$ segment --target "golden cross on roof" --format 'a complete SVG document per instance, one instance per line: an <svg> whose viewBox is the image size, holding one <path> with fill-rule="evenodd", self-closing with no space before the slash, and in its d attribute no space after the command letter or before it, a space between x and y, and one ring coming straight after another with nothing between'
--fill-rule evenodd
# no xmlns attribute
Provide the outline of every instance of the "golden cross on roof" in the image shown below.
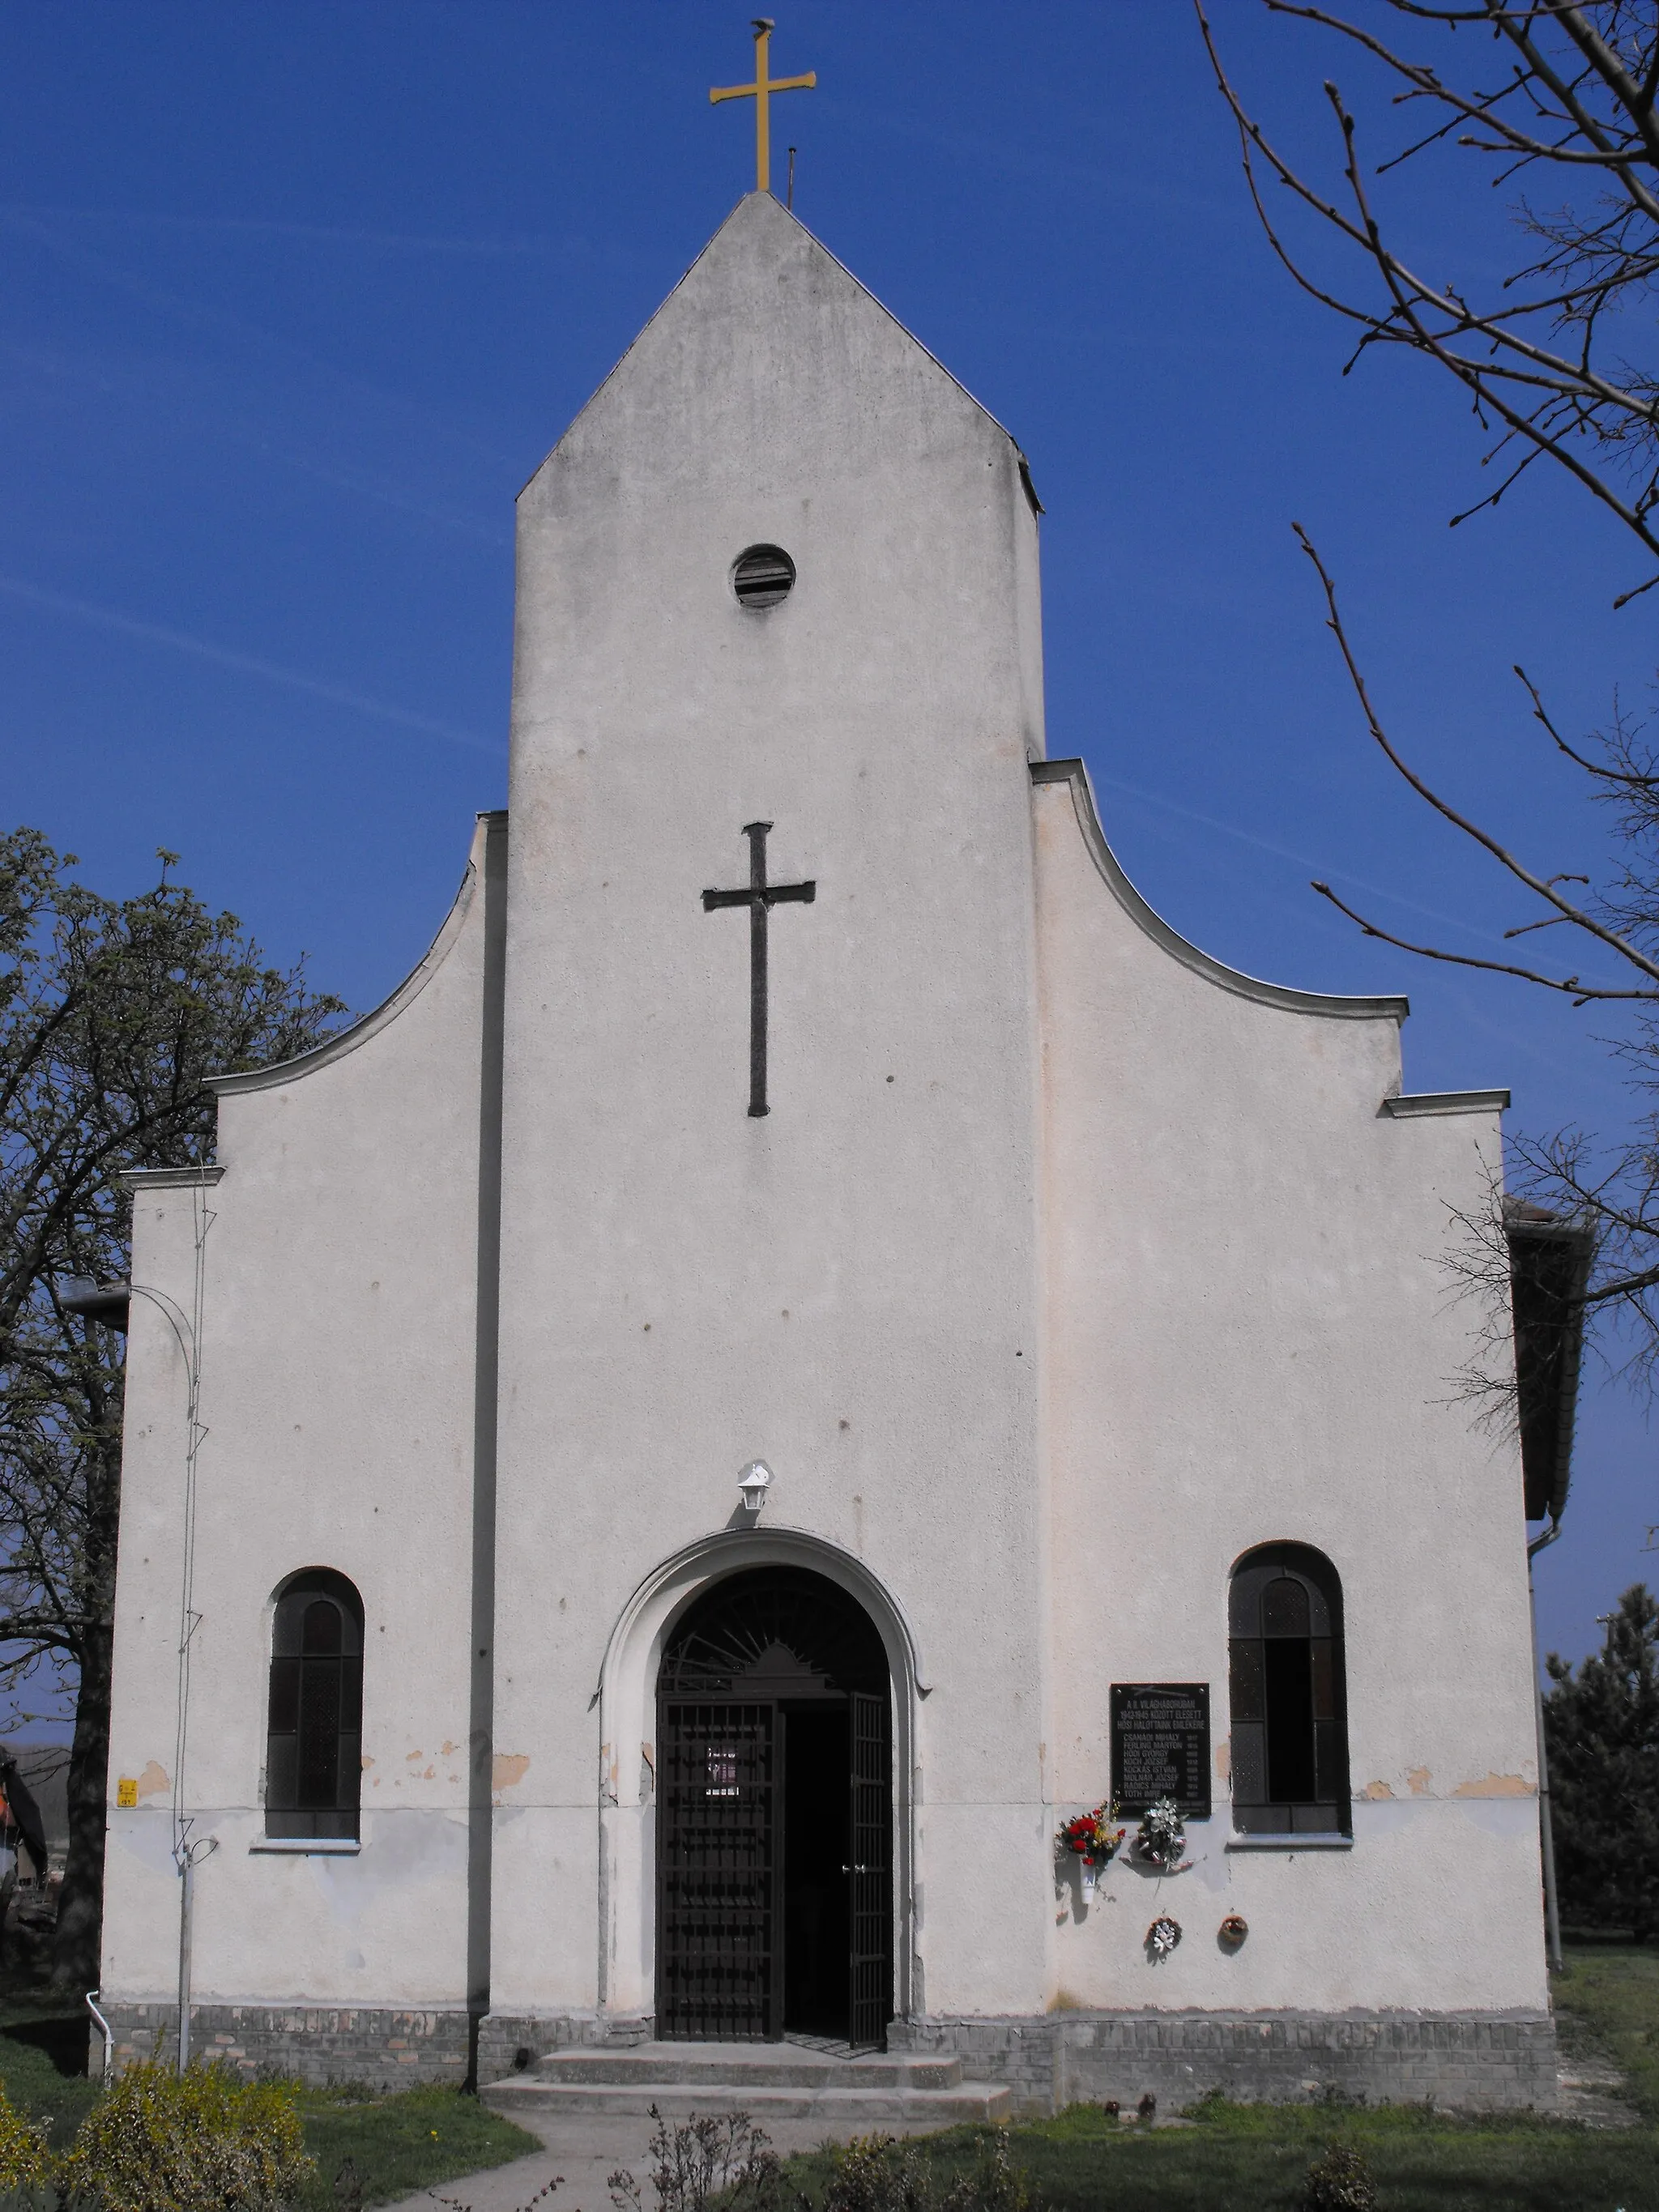
<svg viewBox="0 0 1659 2212"><path fill-rule="evenodd" d="M769 95L774 93L816 87L816 72L781 80L770 80L769 57L769 37L775 25L771 19L754 19L756 52L756 80L752 84L710 89L711 105L742 97L756 98L757 149L757 190L769 191Z"/></svg>

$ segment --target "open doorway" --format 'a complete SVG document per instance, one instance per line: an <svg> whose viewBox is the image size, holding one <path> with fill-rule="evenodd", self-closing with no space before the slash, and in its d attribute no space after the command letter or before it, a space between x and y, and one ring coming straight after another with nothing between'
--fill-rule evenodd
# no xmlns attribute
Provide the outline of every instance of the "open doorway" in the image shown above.
<svg viewBox="0 0 1659 2212"><path fill-rule="evenodd" d="M870 1617L838 1584L802 1568L741 1571L716 1583L691 1605L670 1638L659 1678L658 2034L668 2039L776 2040L791 2034L862 2049L879 2046L892 2014L892 1799L890 1694L885 1652Z"/></svg>

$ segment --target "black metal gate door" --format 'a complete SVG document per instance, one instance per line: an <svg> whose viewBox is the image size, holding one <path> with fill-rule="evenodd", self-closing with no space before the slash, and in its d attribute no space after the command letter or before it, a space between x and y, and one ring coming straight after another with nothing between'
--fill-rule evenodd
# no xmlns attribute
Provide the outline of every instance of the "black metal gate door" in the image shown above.
<svg viewBox="0 0 1659 2212"><path fill-rule="evenodd" d="M854 2049L880 2047L893 2009L891 1869L891 1754L889 1700L885 1698L855 1692L850 1695L850 1886L849 2041Z"/></svg>
<svg viewBox="0 0 1659 2212"><path fill-rule="evenodd" d="M775 1708L771 1705L665 1701L660 1712L659 1865L659 2036L692 2039L765 2040L780 2033L775 1869L777 1833Z"/></svg>

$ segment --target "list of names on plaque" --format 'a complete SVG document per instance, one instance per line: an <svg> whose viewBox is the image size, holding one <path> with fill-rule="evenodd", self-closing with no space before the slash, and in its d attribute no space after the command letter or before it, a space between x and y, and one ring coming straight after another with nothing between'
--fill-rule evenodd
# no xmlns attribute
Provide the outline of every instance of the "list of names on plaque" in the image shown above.
<svg viewBox="0 0 1659 2212"><path fill-rule="evenodd" d="M1207 1819L1211 1814L1209 1684L1112 1684L1110 1690L1112 1795L1121 1814L1142 1814L1158 1797L1172 1797L1187 1817Z"/></svg>

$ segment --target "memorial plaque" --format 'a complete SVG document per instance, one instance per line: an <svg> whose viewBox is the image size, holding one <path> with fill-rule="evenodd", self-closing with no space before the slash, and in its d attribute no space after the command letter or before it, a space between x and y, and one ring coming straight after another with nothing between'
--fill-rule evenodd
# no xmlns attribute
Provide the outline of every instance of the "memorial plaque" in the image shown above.
<svg viewBox="0 0 1659 2212"><path fill-rule="evenodd" d="M1113 1684L1110 1688L1112 1794L1121 1814L1139 1816L1158 1797L1173 1797L1186 1817L1208 1819L1212 1814L1209 1684Z"/></svg>

